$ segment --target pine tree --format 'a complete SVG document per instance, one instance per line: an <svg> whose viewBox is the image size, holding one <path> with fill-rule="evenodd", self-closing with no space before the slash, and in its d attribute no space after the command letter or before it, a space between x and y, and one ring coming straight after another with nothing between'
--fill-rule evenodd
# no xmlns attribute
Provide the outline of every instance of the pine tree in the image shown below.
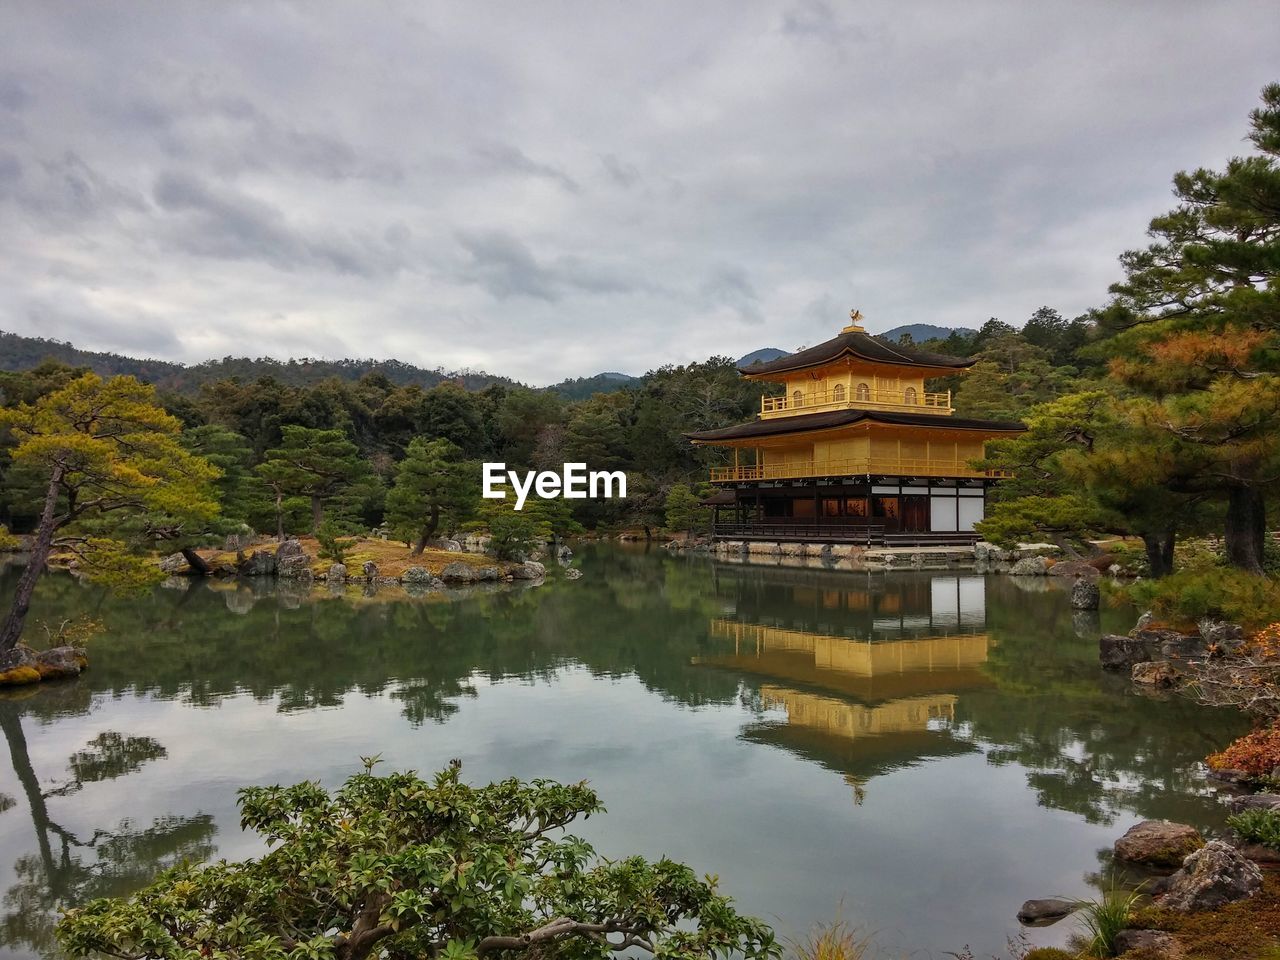
<svg viewBox="0 0 1280 960"><path fill-rule="evenodd" d="M442 524L451 528L467 520L475 510L479 498L478 465L464 460L462 450L448 439L427 440L417 437L409 443L405 459L397 465L395 480L386 500L386 518L395 529L413 541L413 554L420 554L429 540L435 537Z"/></svg>
<svg viewBox="0 0 1280 960"><path fill-rule="evenodd" d="M88 373L34 402L0 410L0 427L8 428L17 442L10 454L14 463L37 471L45 485L42 511L32 542L30 558L16 589L10 611L0 627L0 651L11 649L20 639L34 589L54 545L74 551L88 575L118 587L141 585L159 571L137 552L147 543L125 538L122 532L133 529L156 537L155 524L204 525L215 517L218 509L213 486L219 471L206 461L188 452L179 442L180 424L157 405L154 389L128 376L105 379Z"/></svg>
<svg viewBox="0 0 1280 960"><path fill-rule="evenodd" d="M665 512L666 526L672 530L685 530L691 537L695 530L705 525L710 517L710 509L702 505L696 492L687 484L674 484L665 499Z"/></svg>
<svg viewBox="0 0 1280 960"><path fill-rule="evenodd" d="M1114 301L1102 315L1103 322L1120 333L1111 341L1112 374L1150 399L1146 419L1149 429L1163 435L1179 465L1182 492L1212 496L1226 501L1225 539L1230 564L1260 574L1266 533L1266 498L1280 480L1280 83L1263 89L1263 107L1253 111L1250 137L1259 154L1230 160L1222 172L1202 169L1174 176L1178 208L1152 221L1149 231L1155 243L1121 257L1127 279L1113 286Z"/></svg>
<svg viewBox="0 0 1280 960"><path fill-rule="evenodd" d="M258 474L274 491L277 507L277 535L283 537L282 520L284 498L293 496L308 498L311 506L312 530L317 529L323 521L325 503L353 484L369 478L372 473L370 465L361 459L356 445L340 430L328 430L289 425L282 427L282 442L278 448L267 451L265 461L257 467Z"/></svg>

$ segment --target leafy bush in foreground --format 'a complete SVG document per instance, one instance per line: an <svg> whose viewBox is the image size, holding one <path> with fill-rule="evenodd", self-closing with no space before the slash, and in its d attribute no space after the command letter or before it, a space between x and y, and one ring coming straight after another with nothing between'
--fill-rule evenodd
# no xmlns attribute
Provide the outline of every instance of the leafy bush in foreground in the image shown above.
<svg viewBox="0 0 1280 960"><path fill-rule="evenodd" d="M1206 758L1206 762L1212 770L1239 770L1251 779L1260 780L1271 776L1273 771L1280 766L1280 728L1274 725L1253 731L1235 740L1223 750Z"/></svg>
<svg viewBox="0 0 1280 960"><path fill-rule="evenodd" d="M174 868L128 899L100 899L67 913L57 930L67 953L81 958L99 952L123 958L266 958L360 960L371 955L459 960L497 954L590 960L632 947L675 959L742 954L755 960L772 960L780 953L766 924L738 914L709 878L700 881L687 866L665 859L650 864L637 856L617 861L600 860L586 842L562 832L570 822L602 810L596 794L584 784L508 780L478 788L460 782L458 762L426 782L411 772L375 777L369 760L365 772L352 777L332 796L316 783L241 789L239 796L243 826L260 832L273 846L260 860Z"/></svg>
<svg viewBox="0 0 1280 960"><path fill-rule="evenodd" d="M1250 809L1227 818L1227 823L1244 842L1260 844L1273 849L1280 850L1280 811L1261 809Z"/></svg>

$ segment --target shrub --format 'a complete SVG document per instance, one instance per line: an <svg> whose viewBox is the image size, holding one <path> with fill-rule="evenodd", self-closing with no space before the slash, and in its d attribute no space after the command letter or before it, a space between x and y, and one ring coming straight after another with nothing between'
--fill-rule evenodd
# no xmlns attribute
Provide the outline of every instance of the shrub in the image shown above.
<svg viewBox="0 0 1280 960"><path fill-rule="evenodd" d="M1022 960L1076 960L1077 955L1068 951L1059 948L1051 947L1042 947L1031 950Z"/></svg>
<svg viewBox="0 0 1280 960"><path fill-rule="evenodd" d="M1280 851L1280 811L1261 809L1250 809L1227 818L1227 823L1244 842L1259 844Z"/></svg>
<svg viewBox="0 0 1280 960"><path fill-rule="evenodd" d="M477 788L460 782L458 761L427 782L410 773L373 776L371 759L332 796L316 783L246 788L239 791L242 824L261 833L271 848L258 860L179 866L128 898L95 900L65 914L56 931L67 955L168 958L229 957L359 960L372 956L480 960L489 956L564 957L599 960L633 948L666 957L706 957L739 953L749 960L771 960L780 953L768 925L738 914L709 878L701 881L688 866L665 859L651 863L637 857L601 860L586 842L562 832L572 821L602 810L596 794L585 785L509 780Z"/></svg>
<svg viewBox="0 0 1280 960"><path fill-rule="evenodd" d="M525 560L532 549L537 531L536 523L533 519L514 512L505 512L494 515L489 523L491 538L489 548L497 558L505 560Z"/></svg>
<svg viewBox="0 0 1280 960"><path fill-rule="evenodd" d="M1206 762L1212 770L1239 770L1251 779L1260 780L1269 778L1274 770L1280 766L1280 726L1272 725L1251 732L1237 739L1220 752L1212 754L1206 758Z"/></svg>
<svg viewBox="0 0 1280 960"><path fill-rule="evenodd" d="M1129 595L1139 606L1148 608L1160 619L1193 622L1206 618L1221 619L1256 627L1280 619L1280 581L1232 569L1218 569L1182 571L1161 579L1139 581L1128 588Z"/></svg>

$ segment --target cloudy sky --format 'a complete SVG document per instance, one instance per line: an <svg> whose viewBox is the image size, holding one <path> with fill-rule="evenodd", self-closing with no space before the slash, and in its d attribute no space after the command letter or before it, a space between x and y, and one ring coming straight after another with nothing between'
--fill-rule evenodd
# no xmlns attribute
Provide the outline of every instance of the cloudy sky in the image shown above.
<svg viewBox="0 0 1280 960"><path fill-rule="evenodd" d="M82 346L191 362L222 355L397 358L420 365L483 369L539 384L611 369L635 374L664 363L814 343L832 334L856 304L874 332L912 321L976 326L992 315L1017 325L1043 303L1071 316L1103 301L1120 250L1140 244L1148 218L1170 206L1170 174L1245 151L1246 118L1265 82L1280 79L1280 18L1272 3L825 3L820 0L710 3L100 3L6 0L0 8L0 329L65 339Z"/></svg>

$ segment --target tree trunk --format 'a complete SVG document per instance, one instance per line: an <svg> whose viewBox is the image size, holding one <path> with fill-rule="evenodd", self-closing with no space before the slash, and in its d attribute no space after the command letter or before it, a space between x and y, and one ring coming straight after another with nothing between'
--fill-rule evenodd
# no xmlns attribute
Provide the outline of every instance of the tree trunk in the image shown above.
<svg viewBox="0 0 1280 960"><path fill-rule="evenodd" d="M1225 529L1226 551L1228 563L1232 566L1261 576L1266 532L1265 521L1265 503L1260 491L1247 485L1230 488Z"/></svg>
<svg viewBox="0 0 1280 960"><path fill-rule="evenodd" d="M275 498L275 506L277 533L277 540L282 543L284 539L283 517L282 494L276 491Z"/></svg>
<svg viewBox="0 0 1280 960"><path fill-rule="evenodd" d="M311 501L313 528L313 533L318 530L323 521L323 503L321 498L317 496L312 496Z"/></svg>
<svg viewBox="0 0 1280 960"><path fill-rule="evenodd" d="M192 571L202 576L211 576L214 572L212 567L196 552L194 548L188 546L181 548L181 553L191 567Z"/></svg>
<svg viewBox="0 0 1280 960"><path fill-rule="evenodd" d="M44 571L50 551L56 524L55 514L64 470L60 464L54 468L46 494L46 499L27 565L18 583L11 607L0 629L0 653L14 648L21 637L25 621L37 581Z"/></svg>
<svg viewBox="0 0 1280 960"><path fill-rule="evenodd" d="M413 550L413 555L421 555L428 541L434 538L438 529L440 517L440 509L439 505L433 505L430 510L427 522L423 527Z"/></svg>
<svg viewBox="0 0 1280 960"><path fill-rule="evenodd" d="M1157 578L1169 575L1173 570L1173 560L1176 535L1172 530L1163 532L1144 534L1143 537L1151 578Z"/></svg>

